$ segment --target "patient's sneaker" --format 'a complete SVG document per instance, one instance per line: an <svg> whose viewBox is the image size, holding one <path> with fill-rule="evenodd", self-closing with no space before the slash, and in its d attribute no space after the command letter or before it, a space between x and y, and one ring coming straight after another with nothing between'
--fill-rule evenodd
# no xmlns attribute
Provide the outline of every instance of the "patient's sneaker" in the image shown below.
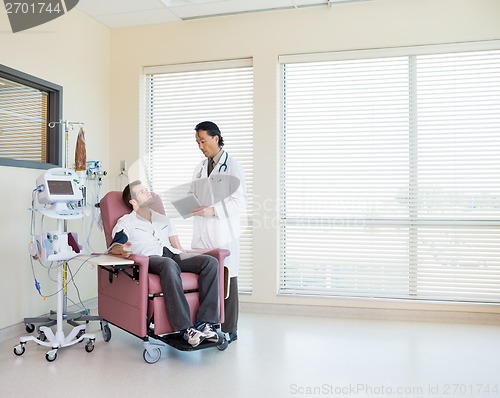
<svg viewBox="0 0 500 398"><path fill-rule="evenodd" d="M195 347L199 345L207 336L201 331L193 327L189 327L189 328L185 330L183 334L183 338L192 346Z"/></svg>
<svg viewBox="0 0 500 398"><path fill-rule="evenodd" d="M211 342L216 342L220 339L212 323L204 322L200 324L195 327L204 334L206 339L207 340Z"/></svg>

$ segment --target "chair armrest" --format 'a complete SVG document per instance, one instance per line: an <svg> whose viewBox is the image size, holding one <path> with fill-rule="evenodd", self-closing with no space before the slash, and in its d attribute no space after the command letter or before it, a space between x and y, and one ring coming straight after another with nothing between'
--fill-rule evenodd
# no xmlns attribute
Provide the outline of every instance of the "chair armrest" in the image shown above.
<svg viewBox="0 0 500 398"><path fill-rule="evenodd" d="M132 263L129 267L138 266L139 270L139 284L147 288L148 284L148 279L149 259L147 256L132 254L128 257L124 257L120 255L110 254L105 255L101 258L106 259L110 257L114 257L118 259L124 259L133 261L133 265ZM110 269L114 268L113 264L105 264L105 266L110 268ZM98 256L95 261L99 266L99 258ZM117 269L124 266L116 266Z"/></svg>
<svg viewBox="0 0 500 398"><path fill-rule="evenodd" d="M143 255L133 254L132 254L127 258L135 262L135 264L139 266L141 272L145 272L147 276L149 265L149 257Z"/></svg>
<svg viewBox="0 0 500 398"><path fill-rule="evenodd" d="M216 249L192 249L187 252L204 254L209 255L217 259L219 263L219 286L223 286L222 297L223 299L227 299L229 295L230 283L229 273L229 269L224 265L224 259L231 254L229 250L225 249L218 248Z"/></svg>
<svg viewBox="0 0 500 398"><path fill-rule="evenodd" d="M218 249L192 249L187 251L189 252L196 253L205 254L209 255L215 258L219 261L219 263L223 265L224 261L224 259L230 255L230 251L226 249L216 248Z"/></svg>

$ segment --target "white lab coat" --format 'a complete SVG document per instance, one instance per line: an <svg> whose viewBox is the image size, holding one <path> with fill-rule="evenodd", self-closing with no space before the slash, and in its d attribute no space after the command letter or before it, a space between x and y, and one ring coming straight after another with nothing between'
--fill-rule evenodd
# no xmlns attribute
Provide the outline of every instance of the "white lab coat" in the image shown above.
<svg viewBox="0 0 500 398"><path fill-rule="evenodd" d="M238 276L240 257L239 253L240 221L241 215L247 204L247 193L243 169L236 160L224 151L219 161L214 167L211 175L207 179L207 169L208 159L204 160L198 164L193 173L193 180L190 192L196 196L201 204L215 208L216 216L212 218L195 216L193 222L193 235L191 248L196 249L203 249L224 248L230 250L231 255L227 257L224 264L229 268L229 277Z"/></svg>

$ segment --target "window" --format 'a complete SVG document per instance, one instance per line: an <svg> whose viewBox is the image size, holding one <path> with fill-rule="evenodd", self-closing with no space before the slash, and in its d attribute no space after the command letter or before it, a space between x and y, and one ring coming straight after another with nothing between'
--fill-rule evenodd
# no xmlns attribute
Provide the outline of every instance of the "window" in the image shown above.
<svg viewBox="0 0 500 398"><path fill-rule="evenodd" d="M196 145L194 128L200 121L209 120L215 122L221 130L225 143L224 148L234 156L244 169L248 193L247 213L242 217L242 229L240 235L241 260L238 281L240 293L252 293L252 245L253 139L253 71L251 59L219 62L145 68L145 103L146 121L145 135L141 152L144 163L145 177L151 188L162 196L167 213L177 214L170 201L178 191L186 191L190 184L195 166L204 158ZM183 247L190 248L192 232L192 219L175 218L175 225Z"/></svg>
<svg viewBox="0 0 500 398"><path fill-rule="evenodd" d="M283 93L282 110L280 246L281 250L279 294L288 295L309 295L465 302L500 303L500 52L498 48L475 51L456 49L445 52L440 48L401 49L381 55L374 53L336 54L329 60L305 60L291 56L282 58Z"/></svg>
<svg viewBox="0 0 500 398"><path fill-rule="evenodd" d="M54 128L49 128L48 124L54 121L59 122L62 112L62 87L53 84L4 66L0 64L0 165L39 168L49 168L60 164L61 154L61 133L59 124Z"/></svg>

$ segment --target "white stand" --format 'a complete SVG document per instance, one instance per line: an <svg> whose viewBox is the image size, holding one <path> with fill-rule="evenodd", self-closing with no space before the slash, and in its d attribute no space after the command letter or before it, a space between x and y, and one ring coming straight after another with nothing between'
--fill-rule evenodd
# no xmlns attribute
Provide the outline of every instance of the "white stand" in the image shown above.
<svg viewBox="0 0 500 398"><path fill-rule="evenodd" d="M47 352L46 357L47 361L52 362L57 358L57 352L59 348L70 346L80 342L86 338L90 339L85 346L85 350L90 353L94 350L95 335L85 333L85 325L76 325L66 337L63 330L64 296L64 291L63 272L62 268L64 263L78 254L69 249L63 249L59 253L48 255L47 261L58 261L57 270L57 313L56 330L55 335L49 326L40 326L40 334L38 338L31 336L22 336L19 344L14 347L14 353L19 356L25 352L25 345L27 341L34 341L41 346L51 347L51 350ZM74 216L73 214L57 219L58 231L62 231L62 218Z"/></svg>
<svg viewBox="0 0 500 398"><path fill-rule="evenodd" d="M46 359L50 362L54 361L57 357L57 352L59 348L70 346L80 342L86 338L90 339L85 346L85 350L90 353L94 350L95 335L85 333L86 325L75 326L66 337L63 330L63 292L64 288L63 283L62 267L65 262L58 262L57 283L58 288L57 299L57 315L56 332L54 334L51 328L46 326L41 326L40 331L47 340L45 341L40 338L32 336L22 336L20 339L20 344L14 347L14 353L21 356L25 351L25 345L27 341L34 341L40 345L53 348L46 353Z"/></svg>

